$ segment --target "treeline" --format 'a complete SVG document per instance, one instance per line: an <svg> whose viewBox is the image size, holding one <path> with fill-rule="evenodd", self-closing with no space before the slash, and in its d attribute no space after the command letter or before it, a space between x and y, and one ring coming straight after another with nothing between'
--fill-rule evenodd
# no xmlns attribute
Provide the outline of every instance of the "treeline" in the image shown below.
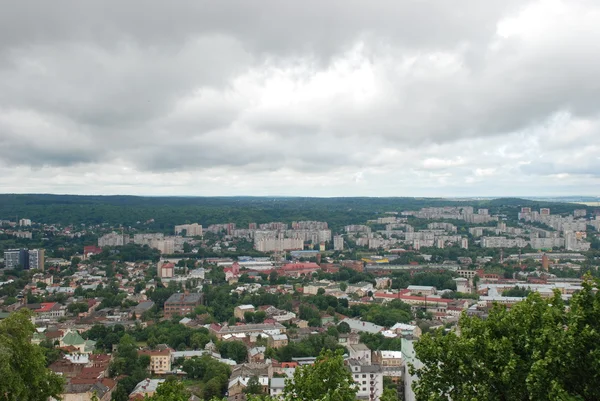
<svg viewBox="0 0 600 401"><path fill-rule="evenodd" d="M554 213L565 213L584 206L565 203L539 202L520 199L505 199L458 202L436 198L278 198L256 197L163 197L46 195L25 195L5 194L0 196L0 218L8 219L17 216L26 216L34 221L44 223L77 224L95 225L104 223L131 226L145 224L146 228L154 230L169 230L176 224L188 222L198 222L204 225L229 222L234 222L241 226L254 222L309 220L327 221L336 231L348 224L361 224L368 220L388 211L415 210L424 207L437 207L459 205L489 208L492 213L514 214L516 207L528 206L533 208L550 207Z"/></svg>

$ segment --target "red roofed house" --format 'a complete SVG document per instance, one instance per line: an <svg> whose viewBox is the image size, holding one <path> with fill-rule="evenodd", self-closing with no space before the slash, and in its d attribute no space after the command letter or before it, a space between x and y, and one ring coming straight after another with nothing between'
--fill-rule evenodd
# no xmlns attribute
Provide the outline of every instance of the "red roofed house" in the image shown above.
<svg viewBox="0 0 600 401"><path fill-rule="evenodd" d="M160 278L170 278L174 277L174 271L175 265L172 263L167 263L159 262L158 267L158 274Z"/></svg>
<svg viewBox="0 0 600 401"><path fill-rule="evenodd" d="M86 259L91 256L94 255L100 254L102 251L102 249L101 248L94 245L91 246L84 246L83 256L85 260Z"/></svg>
<svg viewBox="0 0 600 401"><path fill-rule="evenodd" d="M37 314L37 318L43 319L56 318L60 317L65 316L65 309L61 307L60 303L52 302L46 303L41 303L39 308L33 311Z"/></svg>
<svg viewBox="0 0 600 401"><path fill-rule="evenodd" d="M321 269L319 265L315 263L311 262L297 262L295 263L291 263L284 265L278 269L278 274L285 276L297 277L311 275Z"/></svg>

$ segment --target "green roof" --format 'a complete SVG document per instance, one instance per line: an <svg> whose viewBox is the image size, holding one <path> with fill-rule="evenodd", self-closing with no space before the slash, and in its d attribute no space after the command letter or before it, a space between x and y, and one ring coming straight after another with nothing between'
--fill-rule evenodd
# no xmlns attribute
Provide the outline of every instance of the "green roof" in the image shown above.
<svg viewBox="0 0 600 401"><path fill-rule="evenodd" d="M63 338L61 342L68 346L69 345L74 345L72 346L84 344L85 340L83 339L79 333L70 331L72 332L68 332Z"/></svg>

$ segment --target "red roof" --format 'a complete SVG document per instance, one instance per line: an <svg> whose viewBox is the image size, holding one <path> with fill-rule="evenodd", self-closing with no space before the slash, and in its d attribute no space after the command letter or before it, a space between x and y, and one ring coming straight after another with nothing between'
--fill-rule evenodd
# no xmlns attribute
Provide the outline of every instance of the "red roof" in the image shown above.
<svg viewBox="0 0 600 401"><path fill-rule="evenodd" d="M282 270L295 270L314 269L318 269L321 267L317 264L312 262L299 262L297 263L292 263L284 265L279 269Z"/></svg>
<svg viewBox="0 0 600 401"><path fill-rule="evenodd" d="M54 306L58 304L55 302L52 302L48 303L40 303L41 307L34 311L40 313L47 312L51 311Z"/></svg>
<svg viewBox="0 0 600 401"><path fill-rule="evenodd" d="M437 298L427 297L416 296L400 295L401 296L397 299L404 300L415 300L436 302L449 303L453 301L450 299Z"/></svg>

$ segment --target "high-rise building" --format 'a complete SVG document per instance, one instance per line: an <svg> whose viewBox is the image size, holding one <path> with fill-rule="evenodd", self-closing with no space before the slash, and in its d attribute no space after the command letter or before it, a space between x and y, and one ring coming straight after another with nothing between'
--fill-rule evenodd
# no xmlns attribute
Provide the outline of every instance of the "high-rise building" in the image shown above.
<svg viewBox="0 0 600 401"><path fill-rule="evenodd" d="M8 269L14 269L19 267L23 269L36 269L43 270L45 262L45 253L44 249L37 249L29 250L24 248L22 249L10 249L4 252L5 267Z"/></svg>
<svg viewBox="0 0 600 401"><path fill-rule="evenodd" d="M114 232L112 233L106 234L98 239L98 247L113 246L121 246L125 245L130 242L130 237L127 235L119 234Z"/></svg>
<svg viewBox="0 0 600 401"><path fill-rule="evenodd" d="M546 215L546 216L550 215L550 209L548 208L541 208L540 211L540 215Z"/></svg>
<svg viewBox="0 0 600 401"><path fill-rule="evenodd" d="M185 236L189 237L198 236L202 236L203 234L203 226L197 223L191 223L193 224L175 225L174 230L176 235L182 234Z"/></svg>
<svg viewBox="0 0 600 401"><path fill-rule="evenodd" d="M4 261L6 269L14 269L20 267L24 269L29 269L29 253L27 249L9 249L4 252Z"/></svg>
<svg viewBox="0 0 600 401"><path fill-rule="evenodd" d="M19 222L19 226L30 226L32 225L32 221L29 219L20 219Z"/></svg>
<svg viewBox="0 0 600 401"><path fill-rule="evenodd" d="M461 248L464 249L468 249L469 244L468 239L469 238L462 238L461 241Z"/></svg>
<svg viewBox="0 0 600 401"><path fill-rule="evenodd" d="M32 249L34 250L29 250L29 268L31 269L35 269L44 270L45 260L45 250L43 249Z"/></svg>
<svg viewBox="0 0 600 401"><path fill-rule="evenodd" d="M344 248L344 240L343 236L339 235L333 237L333 243L335 252L336 251L342 251Z"/></svg>

